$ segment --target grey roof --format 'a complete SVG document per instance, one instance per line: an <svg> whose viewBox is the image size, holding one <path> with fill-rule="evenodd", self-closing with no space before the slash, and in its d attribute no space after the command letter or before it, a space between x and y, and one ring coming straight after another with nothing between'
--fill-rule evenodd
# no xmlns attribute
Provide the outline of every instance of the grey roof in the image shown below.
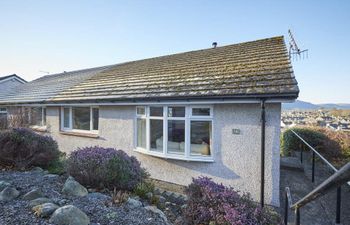
<svg viewBox="0 0 350 225"><path fill-rule="evenodd" d="M11 77L14 77L20 80L21 81L23 82L21 83L26 83L28 82L19 76L15 74L11 74L13 75L9 75L1 77L0 76L0 81L7 79Z"/></svg>
<svg viewBox="0 0 350 225"><path fill-rule="evenodd" d="M108 68L110 66L103 66L105 67L100 67L81 70L61 73L59 74L47 75L30 82L24 84L16 87L9 92L2 95L0 95L0 104L11 103L40 103L46 101L54 96L71 87L87 79Z"/></svg>
<svg viewBox="0 0 350 225"><path fill-rule="evenodd" d="M110 66L100 69L92 69L45 77L29 83L25 88L21 87L22 92L14 93L6 98L2 97L2 101L12 102L17 101L44 101L49 103L107 101L136 101L172 99L184 99L199 98L203 99L226 98L245 98L268 97L293 99L297 98L299 91L296 79L295 79L283 37L272 38L213 48L129 62Z"/></svg>

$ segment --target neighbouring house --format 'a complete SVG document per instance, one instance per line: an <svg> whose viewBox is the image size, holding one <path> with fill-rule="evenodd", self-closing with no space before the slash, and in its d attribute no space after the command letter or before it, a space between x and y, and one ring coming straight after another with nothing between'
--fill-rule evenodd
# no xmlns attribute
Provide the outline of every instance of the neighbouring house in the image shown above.
<svg viewBox="0 0 350 225"><path fill-rule="evenodd" d="M27 82L16 74L12 74L14 75L11 75L0 77L0 96L2 95L6 95L12 89ZM0 130L6 128L7 126L7 112L6 107L0 107Z"/></svg>
<svg viewBox="0 0 350 225"><path fill-rule="evenodd" d="M283 37L272 38L164 56L101 67L45 76L26 84L0 97L0 105L8 107L8 113L15 117L19 111L28 116L28 120L34 129L54 137L57 141L61 150L68 153L79 147L96 145L121 149L136 157L155 179L187 186L193 177L207 176L241 191L250 192L253 198L259 202L261 195L267 204L279 205L280 140L281 103L295 100L299 92ZM265 153L264 162L261 158Z"/></svg>

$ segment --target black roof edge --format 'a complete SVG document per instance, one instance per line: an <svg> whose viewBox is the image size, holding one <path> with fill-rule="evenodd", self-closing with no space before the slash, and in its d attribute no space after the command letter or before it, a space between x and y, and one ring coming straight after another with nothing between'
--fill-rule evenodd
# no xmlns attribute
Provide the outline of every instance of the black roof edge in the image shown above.
<svg viewBox="0 0 350 225"><path fill-rule="evenodd" d="M28 82L16 74L11 74L13 75L9 75L1 77L0 76L0 81L3 80L4 80L11 77L15 77L20 80L24 83L28 83Z"/></svg>

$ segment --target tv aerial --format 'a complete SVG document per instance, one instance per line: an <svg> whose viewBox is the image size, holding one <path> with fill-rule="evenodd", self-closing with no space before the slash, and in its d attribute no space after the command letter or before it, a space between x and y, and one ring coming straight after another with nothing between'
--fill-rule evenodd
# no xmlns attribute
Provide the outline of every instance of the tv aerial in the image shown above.
<svg viewBox="0 0 350 225"><path fill-rule="evenodd" d="M289 58L293 60L303 59L308 58L308 49L301 50L298 46L290 29L289 28L288 32L290 40L289 43Z"/></svg>

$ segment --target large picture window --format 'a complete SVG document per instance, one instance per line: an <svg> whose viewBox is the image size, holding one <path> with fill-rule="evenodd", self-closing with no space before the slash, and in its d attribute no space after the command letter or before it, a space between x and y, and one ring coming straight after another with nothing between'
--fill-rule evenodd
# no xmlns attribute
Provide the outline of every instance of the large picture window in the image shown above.
<svg viewBox="0 0 350 225"><path fill-rule="evenodd" d="M26 119L29 124L29 125L34 127L37 126L41 127L46 126L46 108L44 107L31 107L29 108L25 108L24 110L24 114L25 114L27 118Z"/></svg>
<svg viewBox="0 0 350 225"><path fill-rule="evenodd" d="M200 161L212 161L212 106L138 106L136 109L136 151L165 158Z"/></svg>
<svg viewBox="0 0 350 225"><path fill-rule="evenodd" d="M96 133L98 131L99 109L96 107L62 107L61 110L61 129L64 131L75 131L92 132Z"/></svg>

